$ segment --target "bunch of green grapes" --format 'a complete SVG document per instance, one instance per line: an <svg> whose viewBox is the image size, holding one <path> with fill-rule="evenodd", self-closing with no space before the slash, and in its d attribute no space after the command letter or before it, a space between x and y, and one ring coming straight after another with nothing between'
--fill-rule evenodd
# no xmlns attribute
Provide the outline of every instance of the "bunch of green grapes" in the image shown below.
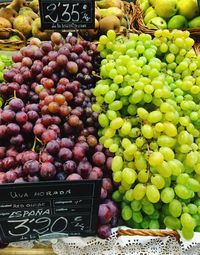
<svg viewBox="0 0 200 255"><path fill-rule="evenodd" d="M1 54L0 57L0 82L4 81L3 75L4 73L4 71L6 67L10 67L12 65L12 61L11 57L4 54ZM0 108L2 107L3 103L4 102L2 97L0 95Z"/></svg>
<svg viewBox="0 0 200 255"><path fill-rule="evenodd" d="M185 239L191 239L195 231L200 231L200 133L200 56L196 55L193 49L194 40L189 37L189 32L176 30L171 32L167 30L157 30L154 39L148 34L130 34L128 38L121 36L117 37L114 31L108 31L107 36L101 35L98 48L103 59L101 63L101 79L96 85L93 92L97 101L93 104L92 109L99 114L98 121L102 128L99 130L100 142L111 152L116 154L112 162L113 180L119 187L113 194L113 199L121 203L122 217L129 226L136 228L162 228L181 229Z"/></svg>

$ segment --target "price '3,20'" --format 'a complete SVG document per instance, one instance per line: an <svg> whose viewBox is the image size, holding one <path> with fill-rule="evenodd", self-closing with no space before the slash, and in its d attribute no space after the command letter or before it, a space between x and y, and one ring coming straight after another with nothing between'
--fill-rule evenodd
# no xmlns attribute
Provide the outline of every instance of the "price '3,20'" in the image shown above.
<svg viewBox="0 0 200 255"><path fill-rule="evenodd" d="M45 19L48 20L48 19L52 22L56 23L61 22L79 22L80 20L80 15L78 11L79 9L79 3L69 3L67 4L59 2L57 3L53 3L49 4L46 8L46 11L49 12L46 16L45 14Z"/></svg>
<svg viewBox="0 0 200 255"><path fill-rule="evenodd" d="M9 231L8 232L9 235L14 236L24 236L28 235L31 230L31 224L34 223L34 229L33 227L32 231L39 235L42 235L48 232L48 233L52 233L56 232L59 233L63 232L67 229L68 225L68 221L67 218L63 217L59 217L59 218L53 220L47 217L40 217L42 218L32 219L13 220L9 220L8 223L12 225Z"/></svg>

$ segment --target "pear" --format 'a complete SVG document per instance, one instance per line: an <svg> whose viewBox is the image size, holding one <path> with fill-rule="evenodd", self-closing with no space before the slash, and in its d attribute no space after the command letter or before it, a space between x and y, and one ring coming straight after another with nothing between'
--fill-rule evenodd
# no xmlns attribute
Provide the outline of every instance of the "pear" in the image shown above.
<svg viewBox="0 0 200 255"><path fill-rule="evenodd" d="M26 11L33 11L30 7L24 6L25 7L21 7L18 13L21 14L22 14Z"/></svg>
<svg viewBox="0 0 200 255"><path fill-rule="evenodd" d="M8 20L12 23L13 23L13 22L15 18L15 16L16 18L18 14L14 9L8 8L4 8L0 9L0 17L2 17Z"/></svg>
<svg viewBox="0 0 200 255"><path fill-rule="evenodd" d="M34 20L39 17L35 12L31 11L24 11L22 15L31 17L32 19L33 20Z"/></svg>
<svg viewBox="0 0 200 255"><path fill-rule="evenodd" d="M95 20L95 28L93 29L86 29L80 30L80 33L83 37L84 38L88 40L92 40L96 38L99 33L99 22L96 18Z"/></svg>
<svg viewBox="0 0 200 255"><path fill-rule="evenodd" d="M32 33L33 37L36 37L43 41L50 40L51 34L51 32L47 31L42 31L41 28L41 20L42 19L39 18L35 19L32 23Z"/></svg>
<svg viewBox="0 0 200 255"><path fill-rule="evenodd" d="M146 14L148 15L145 15L144 19L144 23L147 24L152 18L157 17L157 15L154 9L150 11Z"/></svg>
<svg viewBox="0 0 200 255"><path fill-rule="evenodd" d="M120 28L120 20L115 16L107 16L100 20L99 24L100 26L100 31L104 34L106 34L108 30L113 30L117 33L119 32Z"/></svg>
<svg viewBox="0 0 200 255"><path fill-rule="evenodd" d="M16 10L18 12L20 8L26 5L26 0L14 0L5 8L10 8Z"/></svg>
<svg viewBox="0 0 200 255"><path fill-rule="evenodd" d="M158 0L155 5L155 10L157 14L157 15L165 19L168 19L176 14L177 10L177 0Z"/></svg>
<svg viewBox="0 0 200 255"><path fill-rule="evenodd" d="M13 27L18 30L26 37L30 36L32 29L32 21L31 17L23 15L20 15L15 18L13 23Z"/></svg>
<svg viewBox="0 0 200 255"><path fill-rule="evenodd" d="M188 23L186 18L184 16L180 15L176 15L172 17L168 22L168 28L171 29L177 29L184 28L188 27Z"/></svg>
<svg viewBox="0 0 200 255"><path fill-rule="evenodd" d="M102 18L109 16L113 16L111 15L118 17L120 20L124 15L124 14L122 10L116 7L109 7L111 8L103 9L99 9L99 11L101 15L101 17L104 17Z"/></svg>
<svg viewBox="0 0 200 255"><path fill-rule="evenodd" d="M194 17L198 15L199 12L198 7L197 0L190 0L184 1L186 0L180 0L177 5L178 7L178 13L181 15L185 16L185 18L189 20L194 18Z"/></svg>
<svg viewBox="0 0 200 255"><path fill-rule="evenodd" d="M39 1L38 0L35 0L31 1L29 5L34 12L37 13L39 12Z"/></svg>
<svg viewBox="0 0 200 255"><path fill-rule="evenodd" d="M12 25L9 20L6 19L2 17L0 17L0 28L12 28ZM5 39L9 38L10 32L0 32L0 37L1 39Z"/></svg>
<svg viewBox="0 0 200 255"><path fill-rule="evenodd" d="M100 0L102 1L97 1L97 4L99 8L104 9L112 7L122 8L122 1L120 0Z"/></svg>
<svg viewBox="0 0 200 255"><path fill-rule="evenodd" d="M200 27L200 16L198 16L196 17L189 22L188 23L189 27L192 28Z"/></svg>
<svg viewBox="0 0 200 255"><path fill-rule="evenodd" d="M95 10L95 18L98 20L102 19L101 18L101 14L98 7L96 7Z"/></svg>
<svg viewBox="0 0 200 255"><path fill-rule="evenodd" d="M167 28L167 24L165 20L163 18L159 17L155 17L153 18L148 22L147 27L151 29L153 28L154 29L165 29Z"/></svg>

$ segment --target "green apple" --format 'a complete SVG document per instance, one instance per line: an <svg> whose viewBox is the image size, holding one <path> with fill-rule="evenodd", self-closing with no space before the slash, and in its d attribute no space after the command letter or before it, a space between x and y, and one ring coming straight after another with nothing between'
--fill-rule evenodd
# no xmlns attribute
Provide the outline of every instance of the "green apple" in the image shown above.
<svg viewBox="0 0 200 255"><path fill-rule="evenodd" d="M12 35L14 36L9 37L9 41L21 41L20 37L16 35Z"/></svg>
<svg viewBox="0 0 200 255"><path fill-rule="evenodd" d="M144 12L149 8L149 2L150 1L146 0L145 1L141 3L141 7Z"/></svg>
<svg viewBox="0 0 200 255"><path fill-rule="evenodd" d="M168 19L176 14L177 10L177 0L159 0L157 1L156 2L155 6L155 10L157 14L157 15L165 19ZM187 1L189 0L185 0Z"/></svg>
<svg viewBox="0 0 200 255"><path fill-rule="evenodd" d="M193 19L188 23L190 28L200 27L200 16L198 16Z"/></svg>
<svg viewBox="0 0 200 255"><path fill-rule="evenodd" d="M184 28L188 27L188 23L186 18L184 16L180 15L176 15L172 17L168 22L168 28L171 29L177 29Z"/></svg>
<svg viewBox="0 0 200 255"><path fill-rule="evenodd" d="M157 17L155 10L154 9L150 11L146 14L148 15L145 15L144 19L144 23L147 24L152 18Z"/></svg>
<svg viewBox="0 0 200 255"><path fill-rule="evenodd" d="M185 18L189 20L195 18L193 17L198 16L199 11L198 8L197 0L181 0L177 2L178 9L178 13L181 15L185 16Z"/></svg>
<svg viewBox="0 0 200 255"><path fill-rule="evenodd" d="M159 17L155 17L153 18L148 22L147 27L151 29L151 28L156 29L165 29L167 28L167 24L165 20L163 18Z"/></svg>
<svg viewBox="0 0 200 255"><path fill-rule="evenodd" d="M145 11L145 16L151 11L155 9L151 6Z"/></svg>
<svg viewBox="0 0 200 255"><path fill-rule="evenodd" d="M157 0L149 0L150 3L154 8Z"/></svg>

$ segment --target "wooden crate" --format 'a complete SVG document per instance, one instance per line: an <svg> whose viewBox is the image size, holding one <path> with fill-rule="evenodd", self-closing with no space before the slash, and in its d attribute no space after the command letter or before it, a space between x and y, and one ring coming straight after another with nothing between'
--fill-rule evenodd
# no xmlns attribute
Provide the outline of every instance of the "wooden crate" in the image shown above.
<svg viewBox="0 0 200 255"><path fill-rule="evenodd" d="M19 248L13 247L8 246L8 247L1 249L0 250L0 255L55 255L55 254L52 249L51 246L43 246L39 245L41 246L36 246L30 249Z"/></svg>

